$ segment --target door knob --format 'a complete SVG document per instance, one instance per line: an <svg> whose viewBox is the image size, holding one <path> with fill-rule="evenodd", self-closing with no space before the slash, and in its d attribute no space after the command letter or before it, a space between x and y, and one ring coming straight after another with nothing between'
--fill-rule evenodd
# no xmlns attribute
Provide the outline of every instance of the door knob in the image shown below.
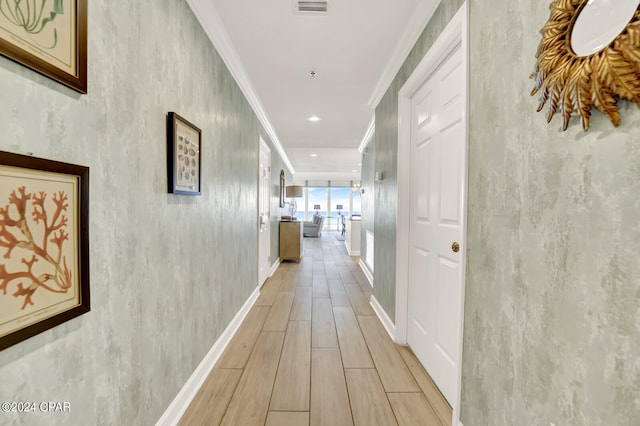
<svg viewBox="0 0 640 426"><path fill-rule="evenodd" d="M453 242L451 247L452 251L456 253L459 252L460 247L458 242Z"/></svg>

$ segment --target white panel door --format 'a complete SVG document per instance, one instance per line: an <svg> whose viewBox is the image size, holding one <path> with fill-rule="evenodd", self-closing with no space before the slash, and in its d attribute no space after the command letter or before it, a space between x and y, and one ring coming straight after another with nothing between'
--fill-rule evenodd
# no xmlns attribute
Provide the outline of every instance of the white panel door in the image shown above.
<svg viewBox="0 0 640 426"><path fill-rule="evenodd" d="M462 53L459 45L431 75L411 98L411 166L408 311L407 341L409 345L449 402L454 404L457 393L457 371L462 301L462 267L465 188L463 178L466 165L464 116L465 112L464 72ZM458 243L458 252L454 251L453 244Z"/></svg>
<svg viewBox="0 0 640 426"><path fill-rule="evenodd" d="M270 150L263 140L260 138L259 184L259 216L258 220L259 226L259 254L258 258L259 264L259 269L258 273L259 281L258 285L261 286L267 279L271 268L270 249L270 187L271 155Z"/></svg>

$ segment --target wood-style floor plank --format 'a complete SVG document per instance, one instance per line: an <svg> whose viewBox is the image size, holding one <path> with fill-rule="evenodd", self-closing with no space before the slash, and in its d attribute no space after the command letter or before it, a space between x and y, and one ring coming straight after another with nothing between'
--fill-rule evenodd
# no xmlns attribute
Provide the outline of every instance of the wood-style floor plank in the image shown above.
<svg viewBox="0 0 640 426"><path fill-rule="evenodd" d="M339 350L321 348L312 350L312 365L310 419L310 426L346 426L353 425L353 422L347 389Z"/></svg>
<svg viewBox="0 0 640 426"><path fill-rule="evenodd" d="M264 425L266 419L273 386L283 343L285 333L279 332L261 332L232 399L222 421L221 425Z"/></svg>
<svg viewBox="0 0 640 426"><path fill-rule="evenodd" d="M295 291L295 295L293 301L290 317L289 319L292 321L311 321L312 301L312 287L297 287Z"/></svg>
<svg viewBox="0 0 640 426"><path fill-rule="evenodd" d="M283 283L283 279L268 279L262 287L261 286L259 298L256 301L255 306L272 306L275 300L276 296L280 289Z"/></svg>
<svg viewBox="0 0 640 426"><path fill-rule="evenodd" d="M340 276L336 268L335 263L334 261L331 261L331 266L329 267L326 263L325 266L325 270L326 278L329 280L340 280Z"/></svg>
<svg viewBox="0 0 640 426"><path fill-rule="evenodd" d="M400 426L446 426L437 415L422 393L388 393L387 395L393 411Z"/></svg>
<svg viewBox="0 0 640 426"><path fill-rule="evenodd" d="M329 297L329 290L327 280L324 275L313 275L313 298L325 298Z"/></svg>
<svg viewBox="0 0 640 426"><path fill-rule="evenodd" d="M309 426L309 412L281 412L269 411L267 419L265 426Z"/></svg>
<svg viewBox="0 0 640 426"><path fill-rule="evenodd" d="M313 275L311 271L302 271L297 273L297 275L294 281L296 287L312 287Z"/></svg>
<svg viewBox="0 0 640 426"><path fill-rule="evenodd" d="M328 280L329 291L333 308L334 307L351 307L351 303L346 293L345 288L340 279L336 280Z"/></svg>
<svg viewBox="0 0 640 426"><path fill-rule="evenodd" d="M233 338L216 364L215 368L244 368L270 310L269 307L254 306L249 312Z"/></svg>
<svg viewBox="0 0 640 426"><path fill-rule="evenodd" d="M277 295L272 307L271 308L263 327L263 331L286 331L294 295L294 291L280 291Z"/></svg>
<svg viewBox="0 0 640 426"><path fill-rule="evenodd" d="M353 276L349 267L345 265L343 266L337 266L337 270L344 284L356 284L355 278Z"/></svg>
<svg viewBox="0 0 640 426"><path fill-rule="evenodd" d="M442 426L451 424L451 409L411 351L394 344L375 315L369 303L371 288L359 267L357 258L348 256L343 242L337 240L335 231L320 238L304 240L303 257L299 263L283 262L262 288L259 298L181 420L181 425L215 425L220 424L285 426L311 425L396 424Z"/></svg>
<svg viewBox="0 0 640 426"><path fill-rule="evenodd" d="M280 290L281 291L294 291L296 285L297 273L296 271L287 271L282 280L282 284Z"/></svg>
<svg viewBox="0 0 640 426"><path fill-rule="evenodd" d="M365 295L357 284L344 284L345 290L349 298L354 311L358 315L374 315L374 312L369 303L369 298Z"/></svg>
<svg viewBox="0 0 640 426"><path fill-rule="evenodd" d="M386 426L398 425L381 382L375 369L345 369L345 375L355 424L371 426L375 425Z"/></svg>
<svg viewBox="0 0 640 426"><path fill-rule="evenodd" d="M318 298L313 299L312 316L312 348L338 348L338 343L334 318L330 299L326 298Z"/></svg>
<svg viewBox="0 0 640 426"><path fill-rule="evenodd" d="M439 391L437 387L427 373L424 368L417 359L409 347L403 346L397 346L398 350L417 382L420 388L438 416L445 425L450 425L452 420L452 409L446 400Z"/></svg>
<svg viewBox="0 0 640 426"><path fill-rule="evenodd" d="M179 423L182 426L188 426L196 424L216 425L220 424L235 389L240 379L242 372L240 369L214 369L207 378L186 411Z"/></svg>
<svg viewBox="0 0 640 426"><path fill-rule="evenodd" d="M413 376L397 349L395 344L391 339L376 316L358 316L357 318L362 332L377 370L386 392L420 392L420 389Z"/></svg>
<svg viewBox="0 0 640 426"><path fill-rule="evenodd" d="M290 321L288 327L273 390L269 410L274 411L309 411L311 347L311 321Z"/></svg>
<svg viewBox="0 0 640 426"><path fill-rule="evenodd" d="M337 334L344 368L374 368L374 364L370 356L369 351L359 327L356 317L352 309L343 307L333 308Z"/></svg>

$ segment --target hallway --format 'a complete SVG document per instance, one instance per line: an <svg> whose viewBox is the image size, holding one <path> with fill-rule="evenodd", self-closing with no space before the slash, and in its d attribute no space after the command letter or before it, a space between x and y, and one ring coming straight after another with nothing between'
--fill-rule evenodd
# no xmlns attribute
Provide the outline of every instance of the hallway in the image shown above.
<svg viewBox="0 0 640 426"><path fill-rule="evenodd" d="M440 426L450 424L451 410L408 348L394 345L369 304L370 286L359 267L356 258L348 257L344 244L336 239L337 233L325 232L320 239L305 238L303 260L299 263L283 263L262 288L260 296L229 345L182 418L180 425L267 425L271 426L302 425L417 425Z"/></svg>

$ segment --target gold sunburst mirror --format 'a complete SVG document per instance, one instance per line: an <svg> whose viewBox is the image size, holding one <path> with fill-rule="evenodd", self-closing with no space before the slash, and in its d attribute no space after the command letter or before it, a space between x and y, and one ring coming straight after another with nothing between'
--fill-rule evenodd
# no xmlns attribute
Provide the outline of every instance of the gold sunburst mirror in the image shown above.
<svg viewBox="0 0 640 426"><path fill-rule="evenodd" d="M539 94L538 113L548 103L547 122L550 122L556 112L560 111L563 117L563 131L567 129L573 112L579 116L584 130L588 131L592 106L602 112L616 128L620 122L617 101L623 98L640 106L640 0L554 0L550 5L550 17L541 30L542 38L537 50L535 70L531 76L536 82L531 95Z"/></svg>

